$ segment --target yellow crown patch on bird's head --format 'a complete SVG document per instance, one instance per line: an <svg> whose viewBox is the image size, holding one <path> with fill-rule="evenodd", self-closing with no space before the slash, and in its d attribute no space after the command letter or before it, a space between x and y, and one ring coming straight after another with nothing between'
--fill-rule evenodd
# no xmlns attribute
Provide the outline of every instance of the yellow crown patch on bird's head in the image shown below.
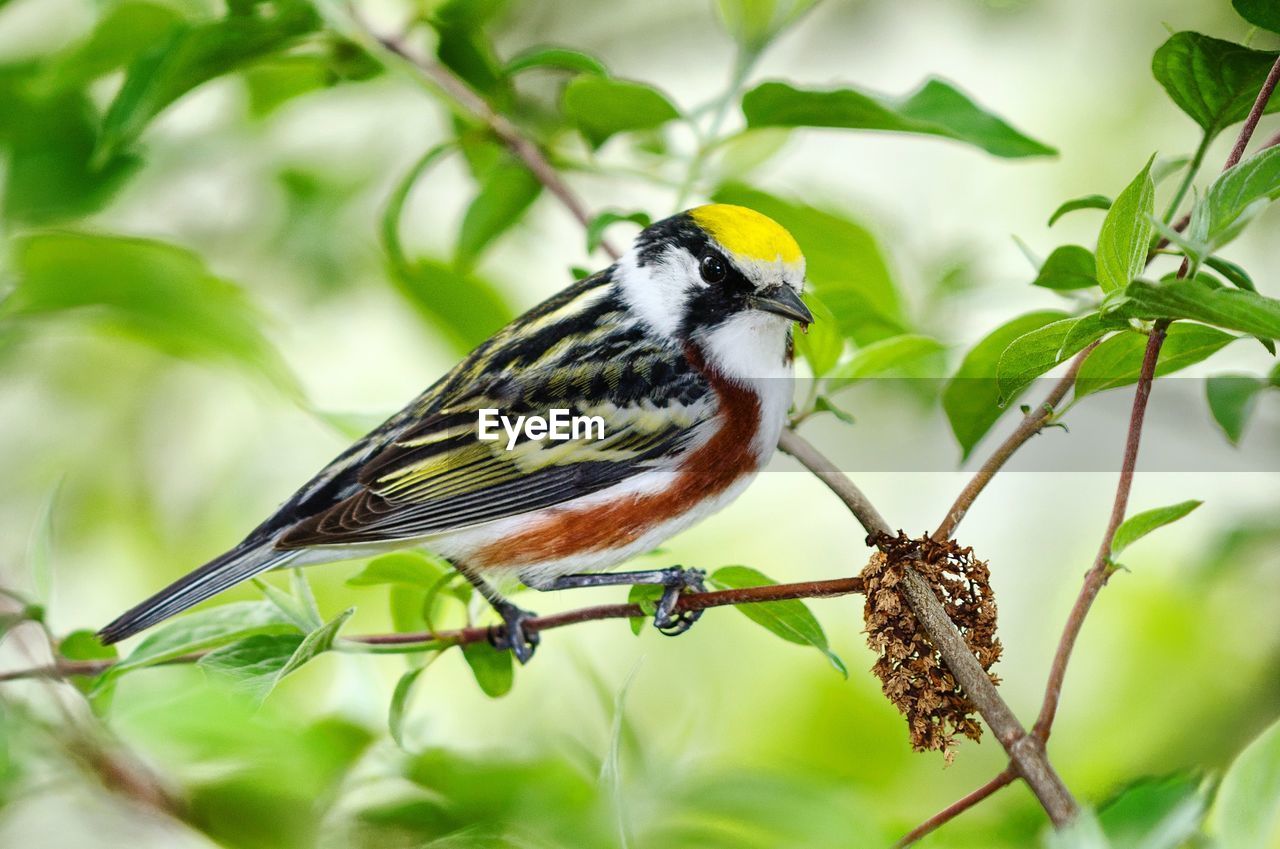
<svg viewBox="0 0 1280 849"><path fill-rule="evenodd" d="M688 215L726 250L737 257L758 262L782 262L790 265L804 261L801 249L791 234L771 218L749 208L728 204L710 204L691 209Z"/></svg>

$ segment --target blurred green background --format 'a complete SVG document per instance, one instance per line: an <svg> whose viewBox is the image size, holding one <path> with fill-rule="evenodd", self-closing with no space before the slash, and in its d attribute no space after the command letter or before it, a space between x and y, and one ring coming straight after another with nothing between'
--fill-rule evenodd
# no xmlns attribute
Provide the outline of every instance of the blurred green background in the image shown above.
<svg viewBox="0 0 1280 849"><path fill-rule="evenodd" d="M415 73L343 29L347 8L288 4L226 3L267 19L219 52L201 29L228 11L204 0L10 0L0 3L0 130L4 285L13 290L0 316L0 584L43 605L52 634L99 627L125 607L232 544L363 428L402 405L499 324L607 260L554 198L519 177L497 182L498 220L520 216L510 230L463 222L487 172L455 156L411 186L399 226L401 258L389 258L379 229L391 195L424 150L469 129ZM398 746L387 733L387 710L406 659L330 652L288 677L258 711L200 668L167 666L123 677L93 715L71 689L43 682L4 684L0 700L0 846L716 846L781 847L882 846L1005 766L995 741L960 744L953 760L911 752L905 725L870 674L858 597L811 604L851 674L845 681L818 652L777 640L732 609L714 610L680 640L606 621L552 632L505 697L486 697L459 652L446 652L415 684ZM829 211L874 236L909 326L943 341L951 367L973 342L1016 313L1059 303L1039 288L1013 234L1041 256L1060 240L1091 244L1098 218L1078 212L1047 232L1044 222L1062 199L1094 192L1115 195L1148 157L1189 155L1199 135L1150 76L1150 55L1175 30L1191 29L1273 50L1276 37L1252 32L1224 0L830 0L802 13L764 52L748 76L816 87L845 83L899 96L936 74L1060 155L1009 161L948 140L898 134L773 130L710 153L688 204L730 178ZM1139 815L1211 779L1280 714L1280 630L1276 626L1280 477L1273 472L1159 472L1138 476L1134 509L1202 497L1203 509L1131 553L1086 623L1049 751L1069 787L1095 807L1140 781ZM1000 476L966 521L960 540L990 562L1001 615L1003 693L1023 719L1034 716L1058 634L1109 512L1114 472L1015 472ZM598 58L618 77L651 83L684 109L715 102L734 69L733 11L772 3L515 1L450 4L446 14L482 17L483 38L458 39L453 48L508 59L535 45L562 45ZM782 458L731 509L673 540L653 560L709 568L744 562L780 581L850 575L866 561L861 532L819 482ZM681 126L623 135L595 148L556 124L561 75L542 68L521 78L516 107L592 210L669 214L697 139ZM842 397L858 423L815 420L814 440L904 451L927 442L950 459L933 470L884 462L856 478L894 525L915 533L935 524L967 476L933 392L860 386ZM1045 820L1027 789L1016 785L949 825L925 846L1032 846ZM354 604L351 634L392 630L386 585L348 586L360 563L310 570L319 608L327 618ZM1277 212L1270 209L1232 251L1265 292L1275 293ZM113 112L125 74L177 28L189 37L138 76L157 80L126 115ZM360 2L359 17L380 34L397 33L418 12L440 25L440 4ZM1280 405L1265 397L1244 441L1259 457L1280 454ZM5 669L48 661L40 629L24 624L0 644ZM620 590L519 597L541 613L621 597ZM1120 462L1122 419L1094 447L1104 467ZM1235 346L1230 367L1265 369L1265 351ZM147 803L153 778L181 809L169 818ZM436 49L428 26L409 39L423 56ZM1228 132L1209 151L1210 171L1231 146ZM166 78L163 61L184 62L187 79ZM468 156L502 156L480 136ZM262 598L248 585L214 602ZM635 228L620 223L606 237L623 244ZM140 791L122 764L146 765ZM1184 414L1209 423L1203 402Z"/></svg>

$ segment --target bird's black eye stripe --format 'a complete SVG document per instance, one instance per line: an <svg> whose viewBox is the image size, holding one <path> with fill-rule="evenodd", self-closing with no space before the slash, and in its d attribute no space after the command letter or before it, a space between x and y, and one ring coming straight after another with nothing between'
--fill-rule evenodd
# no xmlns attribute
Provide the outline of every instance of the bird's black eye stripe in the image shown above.
<svg viewBox="0 0 1280 849"><path fill-rule="evenodd" d="M710 284L720 284L728 277L728 265L725 259L714 251L708 251L702 255L699 263L702 279Z"/></svg>

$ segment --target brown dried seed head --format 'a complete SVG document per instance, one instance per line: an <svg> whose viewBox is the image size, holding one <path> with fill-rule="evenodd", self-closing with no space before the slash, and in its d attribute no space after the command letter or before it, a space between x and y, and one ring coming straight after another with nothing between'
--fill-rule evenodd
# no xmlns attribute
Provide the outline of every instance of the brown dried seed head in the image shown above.
<svg viewBox="0 0 1280 849"><path fill-rule="evenodd" d="M970 548L961 548L955 541L935 542L927 534L914 540L900 531L896 537L883 534L867 540L879 548L862 573L865 586L865 621L869 644L879 657L871 670L881 679L883 692L905 715L914 749L943 751L949 763L953 755L954 738L959 735L978 741L982 733L973 706L930 643L899 589L907 566L916 569L933 588L942 606L960 631L979 662L987 673L1001 655L1001 645L995 635L997 612L986 563L975 558Z"/></svg>

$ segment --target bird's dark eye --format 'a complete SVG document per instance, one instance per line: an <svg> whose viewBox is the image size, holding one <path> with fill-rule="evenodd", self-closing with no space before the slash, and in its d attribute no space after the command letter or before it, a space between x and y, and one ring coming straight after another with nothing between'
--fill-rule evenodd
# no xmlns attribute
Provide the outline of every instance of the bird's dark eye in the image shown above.
<svg viewBox="0 0 1280 849"><path fill-rule="evenodd" d="M701 257L700 264L700 272L703 280L710 284L717 284L723 282L728 274L728 268L724 259L716 253L708 252Z"/></svg>

